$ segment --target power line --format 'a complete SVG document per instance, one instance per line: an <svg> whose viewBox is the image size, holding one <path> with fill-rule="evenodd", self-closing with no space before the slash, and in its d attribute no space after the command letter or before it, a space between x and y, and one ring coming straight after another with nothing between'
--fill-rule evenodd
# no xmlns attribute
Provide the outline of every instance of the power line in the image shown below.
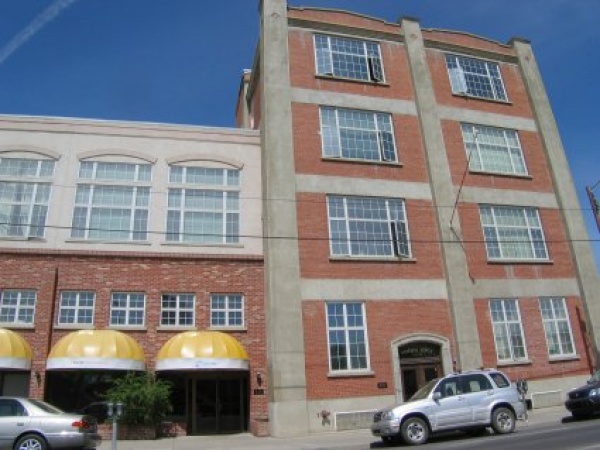
<svg viewBox="0 0 600 450"><path fill-rule="evenodd" d="M234 238L247 239L274 240L292 240L300 242L321 242L340 241L340 239L322 236L312 237L280 236L248 235L237 234L233 235L214 233L177 232L177 233L150 230L144 231L139 231L120 229L89 227L78 227L74 229L79 231L92 232L132 234L137 233L141 233L149 235L175 235L184 236ZM550 244L558 244L580 242L600 242L600 239L591 239L572 239L564 240L534 239L526 241L512 240L493 241L505 244L543 243ZM411 238L409 243L426 244L456 243L461 244L485 244L486 240L466 240L414 239ZM40 226L36 225L20 223L0 222L0 227L5 226L9 226L63 230L73 230L73 227L53 225ZM354 238L346 240L353 243L387 243L392 241L392 239L357 239ZM118 242L133 243L137 242L132 240L121 240ZM96 240L97 239L81 238L82 241ZM198 242L198 244L210 244L215 242ZM30 239L34 240L39 238L32 236ZM100 239L111 239L109 238L97 238ZM180 241L171 241L175 243Z"/></svg>

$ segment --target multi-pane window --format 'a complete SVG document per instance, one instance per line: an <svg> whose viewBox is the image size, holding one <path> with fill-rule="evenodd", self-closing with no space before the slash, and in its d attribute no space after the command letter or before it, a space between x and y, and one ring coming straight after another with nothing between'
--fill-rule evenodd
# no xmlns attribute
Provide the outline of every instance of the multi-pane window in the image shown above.
<svg viewBox="0 0 600 450"><path fill-rule="evenodd" d="M163 294L161 300L161 326L193 326L195 321L195 296L192 294Z"/></svg>
<svg viewBox="0 0 600 450"><path fill-rule="evenodd" d="M167 241L204 244L230 244L239 242L240 226L240 204L239 200L240 180L240 170L234 169L191 167L172 165L170 169L168 197L167 230Z"/></svg>
<svg viewBox="0 0 600 450"><path fill-rule="evenodd" d="M327 157L357 159L372 161L390 161L394 163L397 159L391 118L390 114L357 110L328 107L321 107L320 109L323 156Z"/></svg>
<svg viewBox="0 0 600 450"><path fill-rule="evenodd" d="M566 302L564 298L559 297L557 298L540 298L539 301L548 350L551 357L562 356L571 356L575 354L573 339L568 312L566 306Z"/></svg>
<svg viewBox="0 0 600 450"><path fill-rule="evenodd" d="M507 97L505 89L498 64L493 62L455 55L446 55L446 62L453 93L476 97L503 101L507 101Z"/></svg>
<svg viewBox="0 0 600 450"><path fill-rule="evenodd" d="M39 160L15 158L0 158L0 237L44 237L51 187L55 164L54 160Z"/></svg>
<svg viewBox="0 0 600 450"><path fill-rule="evenodd" d="M462 124L462 131L465 148L469 159L469 170L514 175L527 175L527 170L520 143L517 132L512 130L483 126L467 124Z"/></svg>
<svg viewBox="0 0 600 450"><path fill-rule="evenodd" d="M93 162L83 161L80 166L79 176L80 182L77 187L71 234L72 238L132 241L147 240L148 230L148 219L150 199L150 192L151 164Z"/></svg>
<svg viewBox="0 0 600 450"><path fill-rule="evenodd" d="M0 296L0 323L9 324L33 324L34 322L36 299L36 291L30 290L3 290Z"/></svg>
<svg viewBox="0 0 600 450"><path fill-rule="evenodd" d="M111 297L110 318L110 325L139 326L143 326L145 322L145 295L141 293L134 293L114 292Z"/></svg>
<svg viewBox="0 0 600 450"><path fill-rule="evenodd" d="M410 257L411 253L404 201L400 199L367 197L344 197L331 195L327 199L330 234L330 250L333 256L400 257Z"/></svg>
<svg viewBox="0 0 600 450"><path fill-rule="evenodd" d="M525 360L527 357L523 332L518 304L516 299L492 299L489 304L494 336L497 358L499 362Z"/></svg>
<svg viewBox="0 0 600 450"><path fill-rule="evenodd" d="M331 302L326 304L329 357L329 367L332 372L346 371L369 370L367 335L364 304L360 302Z"/></svg>
<svg viewBox="0 0 600 450"><path fill-rule="evenodd" d="M59 325L82 324L93 324L94 310L95 296L94 292L65 291L61 293L59 309L58 323Z"/></svg>
<svg viewBox="0 0 600 450"><path fill-rule="evenodd" d="M212 294L210 298L211 318L211 327L240 327L244 326L244 300L242 294Z"/></svg>
<svg viewBox="0 0 600 450"><path fill-rule="evenodd" d="M315 39L317 74L359 80L378 82L384 81L383 66L380 51L379 43L335 36L315 35Z"/></svg>
<svg viewBox="0 0 600 450"><path fill-rule="evenodd" d="M548 254L541 222L536 208L522 207L480 205L480 214L485 240L487 255L490 260L548 260Z"/></svg>

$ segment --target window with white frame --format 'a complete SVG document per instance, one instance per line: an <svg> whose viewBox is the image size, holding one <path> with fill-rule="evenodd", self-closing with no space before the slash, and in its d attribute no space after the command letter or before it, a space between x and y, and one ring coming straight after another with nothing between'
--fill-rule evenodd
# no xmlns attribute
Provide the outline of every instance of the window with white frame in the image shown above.
<svg viewBox="0 0 600 450"><path fill-rule="evenodd" d="M343 37L316 34L315 39L317 74L322 75L375 82L384 82L383 66L381 56L379 43Z"/></svg>
<svg viewBox="0 0 600 450"><path fill-rule="evenodd" d="M573 336L566 304L565 298L559 297L551 297L547 298L539 298L539 304L548 348L549 356L552 357L571 356L575 355L575 350L573 342Z"/></svg>
<svg viewBox="0 0 600 450"><path fill-rule="evenodd" d="M195 323L195 296L192 294L163 294L161 300L161 326L193 326Z"/></svg>
<svg viewBox="0 0 600 450"><path fill-rule="evenodd" d="M503 101L507 101L507 97L505 89L498 64L494 62L461 56L448 54L446 56L446 63L449 75L453 93L488 99Z"/></svg>
<svg viewBox="0 0 600 450"><path fill-rule="evenodd" d="M0 323L10 325L20 325L18 324L30 325L34 323L36 301L37 295L36 291L32 290L12 290L3 290L0 294Z"/></svg>
<svg viewBox="0 0 600 450"><path fill-rule="evenodd" d="M240 238L240 170L234 169L191 167L176 165L170 166L168 197L167 228L167 234L166 238L168 242L177 242L203 244L231 244L238 243Z"/></svg>
<svg viewBox="0 0 600 450"><path fill-rule="evenodd" d="M473 171L487 172L511 175L527 175L527 170L520 142L516 131L505 129L486 126L467 124L461 124L464 144L469 161L469 169Z"/></svg>
<svg viewBox="0 0 600 450"><path fill-rule="evenodd" d="M59 308L58 325L76 325L93 324L95 297L95 292L77 291L65 291L61 293Z"/></svg>
<svg viewBox="0 0 600 450"><path fill-rule="evenodd" d="M337 256L394 257L410 257L411 253L404 200L400 199L368 197L348 197L329 195L327 199L329 227L330 231L330 250L332 255Z"/></svg>
<svg viewBox="0 0 600 450"><path fill-rule="evenodd" d="M117 326L143 326L145 323L145 295L141 293L136 293L116 292L111 294L110 319L110 325Z"/></svg>
<svg viewBox="0 0 600 450"><path fill-rule="evenodd" d="M71 237L94 240L139 241L147 240L148 234L148 221L150 198L151 164L117 163L82 161L80 167L72 225Z"/></svg>
<svg viewBox="0 0 600 450"><path fill-rule="evenodd" d="M1 157L0 162L0 237L44 237L55 164L55 160L42 160Z"/></svg>
<svg viewBox="0 0 600 450"><path fill-rule="evenodd" d="M365 315L365 307L363 302L326 302L329 361L330 372L353 371L364 371L369 369L368 342Z"/></svg>
<svg viewBox="0 0 600 450"><path fill-rule="evenodd" d="M516 299L492 299L489 303L491 318L498 362L508 362L513 361L526 360L527 356L523 331L518 303Z"/></svg>
<svg viewBox="0 0 600 450"><path fill-rule="evenodd" d="M371 161L384 161L393 162L397 161L396 150L392 125L391 114L321 106L320 110L323 157L357 159Z"/></svg>
<svg viewBox="0 0 600 450"><path fill-rule="evenodd" d="M548 254L545 239L539 214L537 208L485 205L480 205L480 216L483 229L488 259L493 260L548 260Z"/></svg>
<svg viewBox="0 0 600 450"><path fill-rule="evenodd" d="M244 327L244 297L240 294L211 294L210 299L211 321L211 327Z"/></svg>

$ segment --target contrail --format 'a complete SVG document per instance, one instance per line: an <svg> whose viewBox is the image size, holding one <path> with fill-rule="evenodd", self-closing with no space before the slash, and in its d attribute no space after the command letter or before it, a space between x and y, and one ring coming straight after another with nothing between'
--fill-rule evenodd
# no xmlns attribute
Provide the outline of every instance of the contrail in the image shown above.
<svg viewBox="0 0 600 450"><path fill-rule="evenodd" d="M26 27L14 36L0 51L0 65L3 64L6 59L34 36L42 28L57 17L62 11L70 6L78 0L57 0L41 13Z"/></svg>

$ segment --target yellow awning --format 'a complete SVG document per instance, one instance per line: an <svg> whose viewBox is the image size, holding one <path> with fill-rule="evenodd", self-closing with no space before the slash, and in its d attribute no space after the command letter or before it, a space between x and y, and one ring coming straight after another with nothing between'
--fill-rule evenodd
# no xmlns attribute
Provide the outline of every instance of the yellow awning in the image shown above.
<svg viewBox="0 0 600 450"><path fill-rule="evenodd" d="M215 331L191 331L178 334L167 341L157 355L156 371L169 370L194 370L198 369L229 370L248 370L249 365L246 351L240 342L228 334Z"/></svg>
<svg viewBox="0 0 600 450"><path fill-rule="evenodd" d="M52 349L48 357L47 364L47 370L80 369L121 370L133 370L140 371L145 370L145 355L138 343L131 337L121 332L113 330L83 330L70 333L59 340Z"/></svg>
<svg viewBox="0 0 600 450"><path fill-rule="evenodd" d="M6 329L0 328L0 369L26 370L30 370L31 367L32 351L30 346L25 339L18 334L10 330Z"/></svg>

